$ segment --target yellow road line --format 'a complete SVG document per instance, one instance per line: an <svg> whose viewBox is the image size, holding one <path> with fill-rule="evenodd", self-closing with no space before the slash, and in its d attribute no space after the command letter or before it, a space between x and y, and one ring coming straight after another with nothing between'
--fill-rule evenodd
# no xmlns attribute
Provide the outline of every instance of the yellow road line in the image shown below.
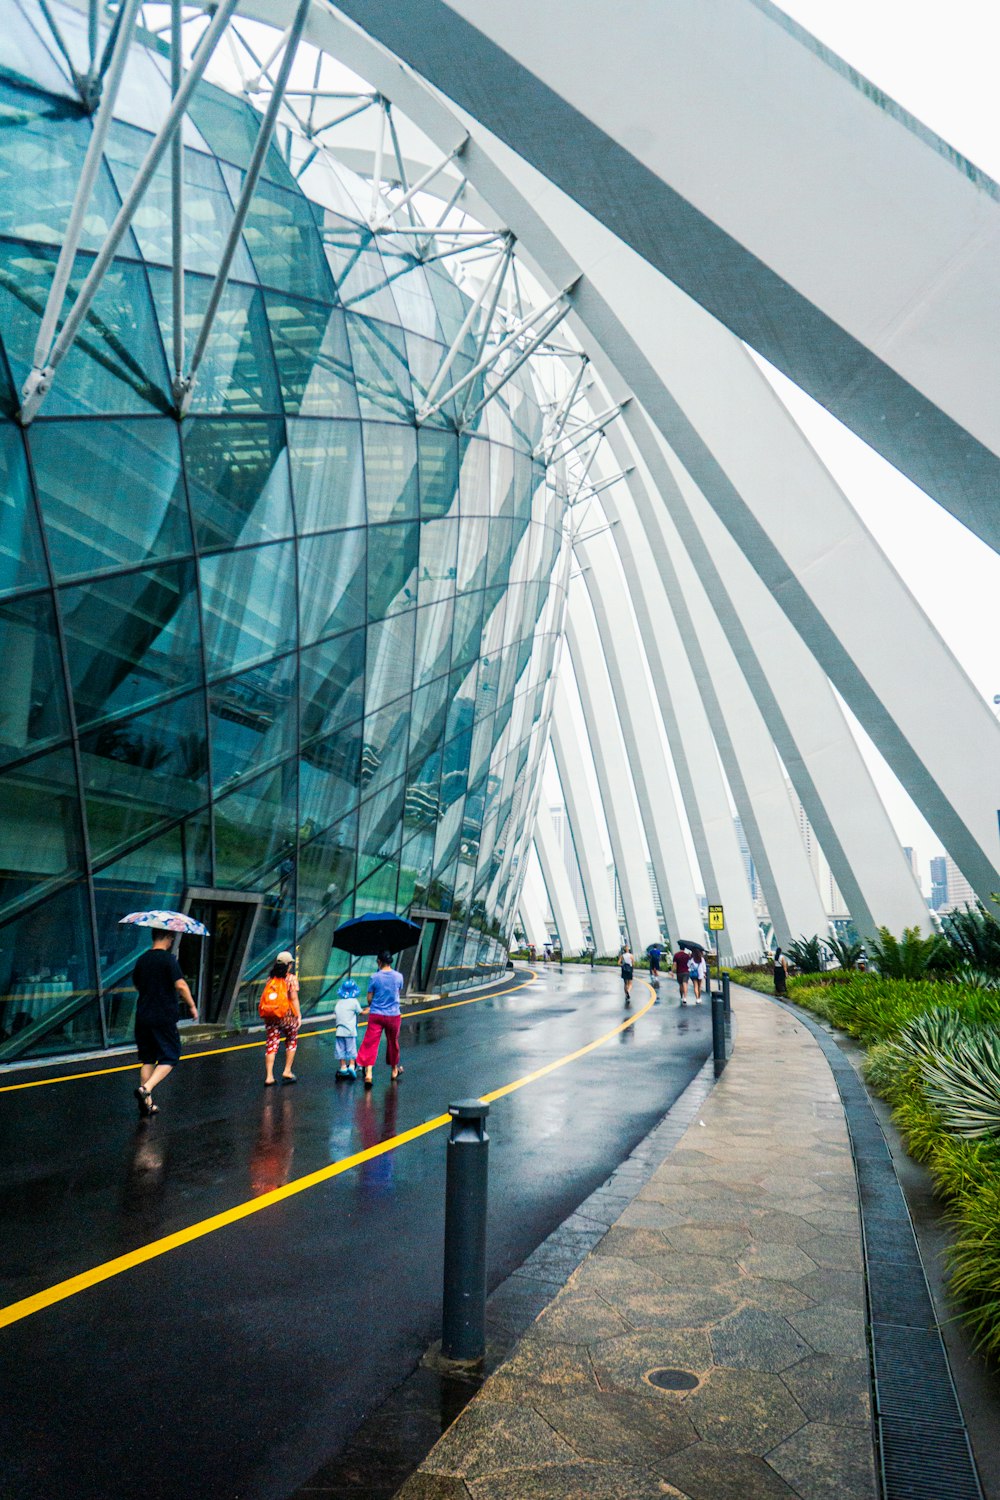
<svg viewBox="0 0 1000 1500"><path fill-rule="evenodd" d="M141 1065L137 1062L100 1069L0 1086L0 1093L17 1091L137 1070ZM403 1013L402 1020L419 1019L425 1015L513 994L530 984L538 976L532 971L532 979L493 995L475 996L465 1000L428 1007L415 1011ZM181 1062L192 1062L207 1057L264 1047L267 1039L182 1054ZM335 1033L335 1026L300 1032L299 1041ZM359 1023L359 1031L368 1025L366 1020Z"/></svg>
<svg viewBox="0 0 1000 1500"><path fill-rule="evenodd" d="M0 1309L0 1328L8 1326L127 1271L325 1182L440 1128L449 1123L450 1115L444 1113L378 1144L335 1162L260 1196L235 1206L49 1287L40 1292ZM650 1010L657 1000L655 994L649 985L651 996L647 1004L624 1021L588 1044L501 1088L480 1097L488 1104L578 1059L627 1029Z"/></svg>

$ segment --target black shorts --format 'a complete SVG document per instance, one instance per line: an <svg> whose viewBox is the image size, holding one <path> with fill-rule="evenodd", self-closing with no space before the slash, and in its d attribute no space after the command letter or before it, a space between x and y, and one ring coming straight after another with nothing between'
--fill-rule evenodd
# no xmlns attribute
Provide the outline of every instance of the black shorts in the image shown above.
<svg viewBox="0 0 1000 1500"><path fill-rule="evenodd" d="M621 973L622 980L625 982L630 982L633 978L633 970L631 966L622 966Z"/></svg>
<svg viewBox="0 0 1000 1500"><path fill-rule="evenodd" d="M178 1027L176 1023L165 1022L149 1023L137 1020L135 1026L135 1039L140 1063L144 1065L164 1064L174 1066L180 1061L180 1040Z"/></svg>

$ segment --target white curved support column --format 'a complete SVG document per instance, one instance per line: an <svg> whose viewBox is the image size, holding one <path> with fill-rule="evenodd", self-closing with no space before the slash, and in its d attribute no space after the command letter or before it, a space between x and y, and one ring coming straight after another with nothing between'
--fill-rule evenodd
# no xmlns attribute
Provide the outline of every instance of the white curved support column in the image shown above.
<svg viewBox="0 0 1000 1500"><path fill-rule="evenodd" d="M659 710L650 699L642 667L643 645L623 593L633 585L621 577L607 532L590 541L577 541L575 549L586 584L615 701L619 725L633 779L640 815L668 930L673 941L684 936L699 938L702 931L702 919L658 723L650 726L650 716Z"/></svg>
<svg viewBox="0 0 1000 1500"><path fill-rule="evenodd" d="M756 954L760 947L760 933L715 744L698 685L665 591L656 549L651 546L636 509L635 494L645 490L644 479L635 471L602 495L602 506L614 525L611 533L630 585L630 594L691 832L709 902L722 902L726 913L726 936L734 955ZM635 455L623 433L613 426L606 435L622 468L635 464Z"/></svg>
<svg viewBox="0 0 1000 1500"><path fill-rule="evenodd" d="M659 936L659 926L647 875L645 846L635 805L628 762L618 726L619 713L604 663L601 642L585 590L578 580L571 588L567 620L567 641L581 700L624 909L629 940L639 953Z"/></svg>
<svg viewBox="0 0 1000 1500"><path fill-rule="evenodd" d="M617 954L620 943L619 924L612 885L608 877L605 858L598 829L596 810L590 805L580 746L573 732L569 696L564 677L560 676L556 682L551 734L553 748L569 826L579 867L595 949L598 956Z"/></svg>
<svg viewBox="0 0 1000 1500"><path fill-rule="evenodd" d="M568 876L548 808L539 804L535 824L535 847L559 936L564 957L577 957L585 951L584 935L575 906Z"/></svg>
<svg viewBox="0 0 1000 1500"><path fill-rule="evenodd" d="M538 863L529 856L526 867L518 907L528 940L536 949L540 957L549 939L548 929L545 919L547 905L546 894Z"/></svg>
<svg viewBox="0 0 1000 1500"><path fill-rule="evenodd" d="M413 0L388 8L379 0L340 0L340 8L568 194L725 325L793 379L993 546L1000 547L996 494L1000 486L1000 414L992 397L1000 381L1000 192L997 185L773 6L745 0L675 0L618 7L610 26L604 0L507 0Z"/></svg>

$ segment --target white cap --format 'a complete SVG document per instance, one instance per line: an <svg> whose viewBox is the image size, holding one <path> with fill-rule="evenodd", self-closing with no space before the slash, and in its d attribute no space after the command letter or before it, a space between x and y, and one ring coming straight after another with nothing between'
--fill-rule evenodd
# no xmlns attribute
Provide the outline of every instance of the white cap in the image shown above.
<svg viewBox="0 0 1000 1500"><path fill-rule="evenodd" d="M282 950L277 956L276 961L291 964L295 961L292 953L286 950Z"/></svg>

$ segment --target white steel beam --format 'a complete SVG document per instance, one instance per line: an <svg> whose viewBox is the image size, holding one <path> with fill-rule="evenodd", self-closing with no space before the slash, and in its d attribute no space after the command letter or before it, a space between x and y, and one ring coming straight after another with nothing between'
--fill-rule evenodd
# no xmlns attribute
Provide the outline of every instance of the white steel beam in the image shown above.
<svg viewBox="0 0 1000 1500"><path fill-rule="evenodd" d="M619 729L619 714L605 665L601 641L585 590L578 584L571 586L567 623L567 641L579 692L624 909L629 940L641 953L660 933L648 877L644 839L635 804L629 764Z"/></svg>
<svg viewBox="0 0 1000 1500"><path fill-rule="evenodd" d="M540 803L536 813L534 829L534 843L560 940L563 957L578 957L586 948L583 932L576 909L562 851L559 847L548 806Z"/></svg>
<svg viewBox="0 0 1000 1500"><path fill-rule="evenodd" d="M571 728L570 700L564 674L556 682L551 737L569 827L580 872L595 950L598 956L616 955L620 942L620 933L612 883L609 878L597 820L597 810L591 805L582 760L582 750Z"/></svg>

